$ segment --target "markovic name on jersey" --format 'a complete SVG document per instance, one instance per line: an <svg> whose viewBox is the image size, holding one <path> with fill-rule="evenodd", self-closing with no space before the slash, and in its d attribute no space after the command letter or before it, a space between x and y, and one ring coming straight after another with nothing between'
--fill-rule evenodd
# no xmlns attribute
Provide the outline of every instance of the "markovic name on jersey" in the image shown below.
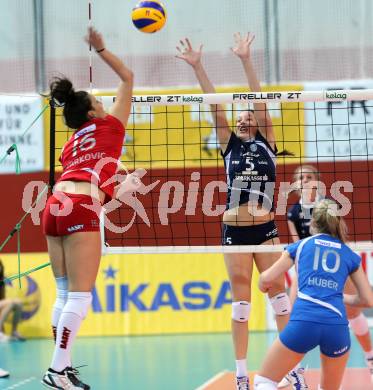
<svg viewBox="0 0 373 390"><path fill-rule="evenodd" d="M87 161L94 160L99 160L103 159L106 155L106 153L104 152L96 152L92 153L87 153L73 160L67 165L65 169L68 169L78 164L80 165L81 164Z"/></svg>

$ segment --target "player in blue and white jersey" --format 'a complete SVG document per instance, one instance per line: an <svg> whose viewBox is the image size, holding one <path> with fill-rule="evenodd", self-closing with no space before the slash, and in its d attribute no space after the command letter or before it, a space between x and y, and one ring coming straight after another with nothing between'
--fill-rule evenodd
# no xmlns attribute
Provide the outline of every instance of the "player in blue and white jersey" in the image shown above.
<svg viewBox="0 0 373 390"><path fill-rule="evenodd" d="M340 386L347 361L350 347L350 336L344 303L354 306L365 307L373 307L373 294L366 276L362 268L360 257L346 245L347 227L342 217L338 216L337 203L325 198L314 207L310 229L314 235L287 246L279 260L270 268L261 274L258 287L265 293L271 285L272 281L295 264L298 278L298 294L292 310L289 322L269 351L254 381L254 390L276 390L278 383L285 374L301 360L306 353L319 346L321 354L321 390L338 390ZM343 295L344 286L349 276L357 289L357 295Z"/></svg>
<svg viewBox="0 0 373 390"><path fill-rule="evenodd" d="M320 174L316 167L309 165L302 165L297 167L294 173L294 181L298 189L299 199L289 210L288 215L288 225L290 234L294 242L310 236L309 227L310 227L312 212L315 204L325 197L320 190L322 184L320 181ZM361 347L364 352L366 364L370 372L371 379L373 382L373 352L372 343L367 320L361 308L346 305L346 311L350 326ZM292 302L295 300L297 288L297 278L293 277L290 293L290 298ZM348 294L355 294L356 290L349 278L346 283L344 292ZM288 381L283 381L279 386L280 388L288 385L290 379L288 375Z"/></svg>
<svg viewBox="0 0 373 390"><path fill-rule="evenodd" d="M227 184L227 201L226 210L223 216L223 245L268 245L279 244L278 232L274 220L274 190L276 178L276 155L275 134L269 113L265 103L254 103L253 110L240 111L235 129L231 129L223 107L219 105L211 105L212 116L225 165ZM232 331L236 362L236 390L249 390L249 383L247 369L248 327L251 305L251 282L254 261L259 272L266 271L276 260L279 254L273 253L225 253L224 257L232 289ZM202 44L198 50L193 49L189 40L185 39L178 48L179 55L175 56L191 65L204 93L215 93L215 89L208 77L201 62ZM284 275L279 275L267 292L275 312L278 329L282 330L288 321L290 310L290 302L285 290ZM251 91L259 92L261 88L251 61L251 44L254 38L252 34L243 37L236 33L233 52L241 61Z"/></svg>

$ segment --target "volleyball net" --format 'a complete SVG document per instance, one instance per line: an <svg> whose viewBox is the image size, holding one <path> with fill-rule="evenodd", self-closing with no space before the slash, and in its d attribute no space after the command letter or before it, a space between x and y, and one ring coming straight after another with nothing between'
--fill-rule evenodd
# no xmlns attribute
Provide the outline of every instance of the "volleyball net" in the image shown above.
<svg viewBox="0 0 373 390"><path fill-rule="evenodd" d="M361 90L247 92L208 94L134 96L132 111L126 131L126 140L121 158L122 168L120 174L136 173L139 179L135 191L107 205L102 224L104 253L199 253L212 252L281 251L284 245L292 241L287 222L287 211L299 198L294 182L294 170L301 165L312 165L320 174L317 187L321 195L336 200L349 228L349 242L355 250L369 250L373 248L372 228L373 224L373 90ZM265 102L271 116L278 150L287 150L291 155L277 156L277 175L274 193L275 220L278 228L281 245L255 246L221 246L222 216L226 207L227 178L209 104L221 104L233 130L240 111L251 109L254 102ZM61 111L57 108L55 123L54 156L58 157L64 144L71 134L61 120ZM61 167L56 157L50 171L58 177ZM102 96L105 107L109 108L116 97Z"/></svg>

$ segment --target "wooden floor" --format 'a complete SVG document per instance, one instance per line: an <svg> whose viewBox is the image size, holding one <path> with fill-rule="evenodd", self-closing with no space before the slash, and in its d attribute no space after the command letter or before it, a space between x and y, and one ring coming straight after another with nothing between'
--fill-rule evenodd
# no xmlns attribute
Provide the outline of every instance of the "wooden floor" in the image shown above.
<svg viewBox="0 0 373 390"><path fill-rule="evenodd" d="M342 385L342 390L373 390L373 386L367 368L347 368ZM235 390L234 382L235 380L233 372L221 372L203 385L198 388L198 390ZM310 390L317 390L319 381L320 371L318 370L311 369L306 371L306 379ZM253 384L253 377L255 373L251 372L250 375L250 380ZM287 387L286 390L290 390L290 387Z"/></svg>
<svg viewBox="0 0 373 390"><path fill-rule="evenodd" d="M73 361L77 366L86 365L80 369L82 379L95 390L121 389L130 390L146 389L161 390L223 389L227 390L234 389L234 377L232 372L235 365L232 348L231 334L192 334L179 336L172 335L137 337L94 337L78 338L73 352ZM40 379L50 363L54 345L51 339L33 339L23 343L15 342L0 343L0 367L10 371L9 379L0 379L0 390L41 390ZM373 390L368 371L365 367L364 354L353 337L352 344L343 390ZM277 336L276 332L251 332L250 337L250 349L247 365L252 372L250 379L259 368L269 347ZM320 363L319 351L315 349L304 358L303 365L310 368L305 373L311 390L317 389Z"/></svg>

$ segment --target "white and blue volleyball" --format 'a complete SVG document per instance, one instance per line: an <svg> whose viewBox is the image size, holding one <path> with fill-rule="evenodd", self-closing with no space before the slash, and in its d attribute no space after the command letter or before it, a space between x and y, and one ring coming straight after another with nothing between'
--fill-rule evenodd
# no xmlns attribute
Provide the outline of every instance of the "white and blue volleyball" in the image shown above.
<svg viewBox="0 0 373 390"><path fill-rule="evenodd" d="M140 1L132 11L132 19L133 23L138 30L145 33L154 33L158 31L163 27L165 23L167 18L165 8L160 2L156 1Z"/></svg>

